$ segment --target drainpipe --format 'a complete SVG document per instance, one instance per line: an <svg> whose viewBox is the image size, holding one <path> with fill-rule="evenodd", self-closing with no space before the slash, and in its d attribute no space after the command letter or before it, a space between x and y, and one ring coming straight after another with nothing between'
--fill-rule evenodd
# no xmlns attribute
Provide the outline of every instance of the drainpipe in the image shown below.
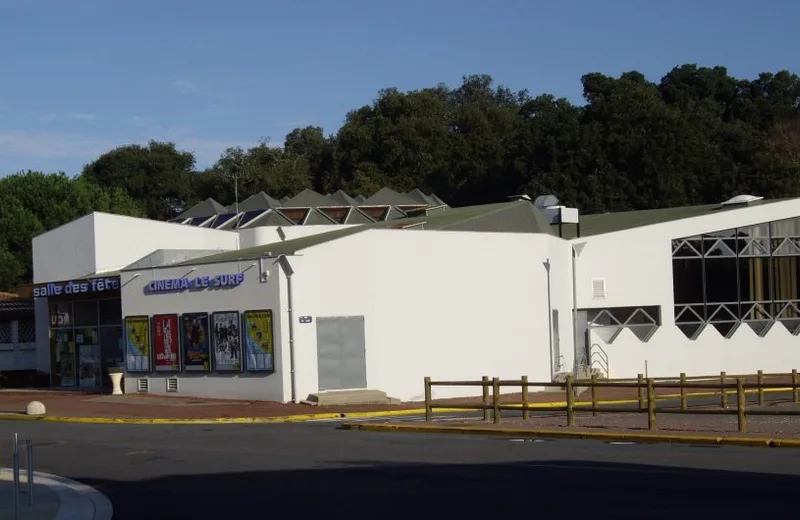
<svg viewBox="0 0 800 520"><path fill-rule="evenodd" d="M291 402L297 403L296 377L295 366L295 349L294 326L293 301L292 278L294 271L285 255L281 255L278 260L281 267L286 275L287 285L287 291L288 323L290 371L291 393Z"/></svg>
<svg viewBox="0 0 800 520"><path fill-rule="evenodd" d="M572 311L573 327L573 348L574 352L573 369L573 374L577 376L578 364L578 343L579 345L578 334L577 305L577 284L576 267L577 259L585 246L585 242L572 244L571 248L572 254L572 289L573 307ZM585 359L585 363L589 363L589 359Z"/></svg>
<svg viewBox="0 0 800 520"><path fill-rule="evenodd" d="M551 264L549 258L543 263L546 270L547 280L547 301L548 323L549 350L550 368L550 380L554 381L555 377L555 373L553 341L552 303L551 302L551 278L550 274Z"/></svg>
<svg viewBox="0 0 800 520"><path fill-rule="evenodd" d="M573 333L573 375L577 375L578 365L578 332L577 309L576 266L577 255L573 245L572 249L572 291L573 307L572 311Z"/></svg>

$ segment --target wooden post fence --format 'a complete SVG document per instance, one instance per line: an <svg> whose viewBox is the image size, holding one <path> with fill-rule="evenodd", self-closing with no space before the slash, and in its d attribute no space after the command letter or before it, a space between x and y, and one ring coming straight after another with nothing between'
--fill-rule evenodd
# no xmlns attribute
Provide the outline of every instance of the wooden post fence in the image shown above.
<svg viewBox="0 0 800 520"><path fill-rule="evenodd" d="M574 422L575 418L574 413L574 398L573 383L573 379L571 375L567 375L566 378L565 393L566 391L567 415L567 426L574 426Z"/></svg>
<svg viewBox="0 0 800 520"><path fill-rule="evenodd" d="M738 429L739 432L743 433L747 431L746 416L746 397L743 378L737 378L737 407Z"/></svg>
<svg viewBox="0 0 800 520"><path fill-rule="evenodd" d="M493 421L496 425L499 423L501 418L500 403L500 380L498 377L494 377L492 381L492 387Z"/></svg>
<svg viewBox="0 0 800 520"><path fill-rule="evenodd" d="M482 393L483 415L483 421L488 423L490 413L489 409L490 405L490 392L489 394L490 381L488 376L482 376Z"/></svg>
<svg viewBox="0 0 800 520"><path fill-rule="evenodd" d="M432 398L431 379L428 375L424 379L425 413L425 422L432 422Z"/></svg>
<svg viewBox="0 0 800 520"><path fill-rule="evenodd" d="M521 376L522 390L522 402L523 408L522 415L523 419L529 419L529 397L528 376L526 375Z"/></svg>
<svg viewBox="0 0 800 520"><path fill-rule="evenodd" d="M648 429L653 431L656 427L656 416L655 412L656 404L656 397L655 392L654 381L651 377L647 381L647 399L648 421Z"/></svg>

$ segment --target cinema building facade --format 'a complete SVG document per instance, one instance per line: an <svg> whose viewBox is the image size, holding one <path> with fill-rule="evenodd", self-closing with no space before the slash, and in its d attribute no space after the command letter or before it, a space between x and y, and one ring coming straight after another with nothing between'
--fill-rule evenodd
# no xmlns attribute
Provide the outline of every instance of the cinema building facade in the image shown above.
<svg viewBox="0 0 800 520"><path fill-rule="evenodd" d="M58 386L86 388L104 387L109 367L121 367L125 373L125 392L301 402L310 396L346 390L374 390L402 400L420 400L424 376L440 379L479 379L482 375L539 380L594 370L608 377L633 377L646 370L651 376L791 370L800 364L800 199L769 201L744 195L719 204L636 212L582 216L551 197L519 197L483 206L451 208L437 198L417 191L402 194L383 189L369 199L307 193L281 202L259 193L232 209L207 200L170 223L93 213L33 239L36 366ZM469 388L437 388L436 398L474 393Z"/></svg>

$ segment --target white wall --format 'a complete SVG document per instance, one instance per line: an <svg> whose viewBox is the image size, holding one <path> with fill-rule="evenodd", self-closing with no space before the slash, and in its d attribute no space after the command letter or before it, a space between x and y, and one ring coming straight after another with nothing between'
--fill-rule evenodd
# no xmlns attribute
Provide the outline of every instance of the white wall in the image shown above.
<svg viewBox="0 0 800 520"><path fill-rule="evenodd" d="M564 275L560 263L569 244L547 235L390 230L370 230L303 251L292 259L294 314L315 317L365 315L368 388L385 391L389 396L405 400L420 400L423 396L423 378L430 375L434 380L455 379L479 380L483 375L517 379L525 373L533 381L550 381L546 273L543 263L549 256L554 263L552 291L556 305L565 305ZM315 325L295 324L298 397L318 391ZM480 394L475 388L434 387L434 398ZM571 344L570 326L561 325L562 349ZM569 307L561 307L561 315L569 318Z"/></svg>
<svg viewBox="0 0 800 520"><path fill-rule="evenodd" d="M94 213L85 216L33 238L32 243L33 267L33 283L39 283L76 279L96 272L96 266L94 224Z"/></svg>
<svg viewBox="0 0 800 520"><path fill-rule="evenodd" d="M286 401L288 393L284 394L284 375L289 375L288 360L284 358L278 346L282 344L279 303L279 284L278 267L267 262L270 273L267 283L260 282L260 265L251 266L251 262L196 265L193 272L188 266L128 271L121 273L123 316L167 314L179 314L193 312L238 311L272 309L274 322L275 373L260 373L224 374L213 373L197 374L186 373L170 374L158 373L125 375L130 382L125 389L126 393L136 391L135 379L142 377L149 378L149 393L166 394L166 378L178 377L179 383L179 392L168 395L183 395L208 398L223 398ZM245 272L245 280L240 286L225 289L155 294L144 291L151 280L238 273Z"/></svg>
<svg viewBox="0 0 800 520"><path fill-rule="evenodd" d="M800 216L800 198L788 201L771 203L732 210L726 210L710 215L647 226L611 233L574 239L573 243L587 243L576 262L576 289L579 308L595 308L631 306L661 305L663 325L674 324L671 240L711 232ZM606 279L606 297L602 299L592 298L592 278Z"/></svg>
<svg viewBox="0 0 800 520"><path fill-rule="evenodd" d="M93 213L33 238L34 283L41 283L79 279L93 274L118 270L159 249L185 249L236 250L240 241L237 232L224 231L103 213Z"/></svg>
<svg viewBox="0 0 800 520"><path fill-rule="evenodd" d="M102 213L94 213L94 233L96 246L96 272L103 272L121 269L158 249L236 250L240 241L236 232L211 229Z"/></svg>
<svg viewBox="0 0 800 520"><path fill-rule="evenodd" d="M287 240L353 227L353 225L309 225L307 226L263 226L238 230L240 237L240 246L242 249L250 247L274 243L282 241L278 231L279 228L283 230Z"/></svg>
<svg viewBox="0 0 800 520"><path fill-rule="evenodd" d="M671 240L700 234L800 216L800 199L721 211L711 215L576 239L572 243L586 242L585 247L577 261L577 281L578 307L585 308L661 305L661 326L647 342L641 341L627 328L608 345L596 331L591 336L593 355L608 356L610 377L629 378L645 372L645 361L651 376L678 376L682 371L690 375L706 375L723 371L730 373L752 373L759 369L775 372L784 372L800 365L799 339L791 335L782 324L776 323L765 337L758 337L747 324L742 324L731 339L726 339L709 324L696 340L690 340L675 326ZM605 278L607 295L602 299L592 298L592 278Z"/></svg>
<svg viewBox="0 0 800 520"><path fill-rule="evenodd" d="M800 367L799 337L792 336L783 324L775 323L765 337L758 337L747 324L742 324L730 339L725 339L712 325L707 325L696 340L689 340L676 326L661 326L646 344L642 342L632 333L625 328L610 345L592 333L593 352L601 349L608 355L610 378L635 378L640 373L645 374L645 369L650 377L677 377L683 371L689 376L712 375L724 371L730 374L751 374L760 369L767 373L785 373Z"/></svg>

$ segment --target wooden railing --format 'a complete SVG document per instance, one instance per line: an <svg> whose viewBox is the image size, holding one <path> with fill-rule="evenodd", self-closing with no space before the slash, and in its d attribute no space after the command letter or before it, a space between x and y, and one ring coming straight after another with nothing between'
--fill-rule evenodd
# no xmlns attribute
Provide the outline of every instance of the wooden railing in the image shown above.
<svg viewBox="0 0 800 520"><path fill-rule="evenodd" d="M759 407L765 405L765 390L781 390L791 393L791 403L800 403L800 387L797 370L793 369L791 373L775 374L765 374L759 370L756 374L740 375L729 375L722 371L719 376L701 376L687 377L684 372L677 378L646 378L641 374L635 379L601 380L595 375L589 380L575 380L568 375L565 382L529 382L527 375L518 380L503 380L485 376L479 381L432 381L430 377L425 377L425 421L433 421L433 411L438 408L483 411L483 420L500 424L502 411L520 411L523 419L529 419L531 411L543 408L530 401L529 387L557 388L563 390L565 398L565 406L546 406L549 412L566 411L567 426L575 426L575 412L591 412L594 417L599 413L648 413L648 430L656 429L656 414L676 414L738 415L738 432L747 432L747 415L791 416L800 414L798 409L784 410L747 409L746 394L748 390L756 390ZM482 399L481 404L433 403L432 390L433 386L461 386L482 387ZM634 407L607 405L600 402L597 392L598 388L636 388L638 405ZM697 397L709 398L707 394L696 395L695 390L711 390L713 396L720 395L720 408L688 408L688 398ZM656 407L659 389L679 389L677 396L666 397L662 395L660 399L679 399L679 407ZM502 403L501 389L508 387L520 388L522 397L520 403ZM590 389L591 401L587 407L575 403L576 387L586 387ZM769 383L764 380L777 378L790 379L790 383ZM736 406L731 408L727 395L736 394Z"/></svg>

